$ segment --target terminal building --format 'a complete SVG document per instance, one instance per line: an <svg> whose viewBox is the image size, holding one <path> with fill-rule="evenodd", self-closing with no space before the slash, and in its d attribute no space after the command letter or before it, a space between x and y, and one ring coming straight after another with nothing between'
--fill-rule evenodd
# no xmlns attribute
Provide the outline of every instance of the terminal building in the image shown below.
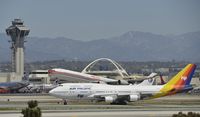
<svg viewBox="0 0 200 117"><path fill-rule="evenodd" d="M37 84L50 84L50 78L48 72L48 70L34 70L30 72L28 78L29 76L29 79L30 83Z"/></svg>
<svg viewBox="0 0 200 117"><path fill-rule="evenodd" d="M5 73L0 73L0 82L9 82L10 76L11 78L11 73L7 73L3 72Z"/></svg>

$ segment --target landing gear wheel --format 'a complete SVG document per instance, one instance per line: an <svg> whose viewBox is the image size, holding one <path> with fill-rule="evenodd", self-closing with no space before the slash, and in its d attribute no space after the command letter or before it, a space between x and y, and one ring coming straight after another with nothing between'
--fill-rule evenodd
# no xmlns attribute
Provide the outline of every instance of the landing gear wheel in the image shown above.
<svg viewBox="0 0 200 117"><path fill-rule="evenodd" d="M63 102L64 100L64 105L67 105L67 102L64 98Z"/></svg>
<svg viewBox="0 0 200 117"><path fill-rule="evenodd" d="M127 102L126 101L122 101L118 103L121 105L127 105Z"/></svg>
<svg viewBox="0 0 200 117"><path fill-rule="evenodd" d="M125 101L119 101L110 103L112 105L127 105L127 102Z"/></svg>
<svg viewBox="0 0 200 117"><path fill-rule="evenodd" d="M114 102L109 103L112 105L113 105L117 104Z"/></svg>

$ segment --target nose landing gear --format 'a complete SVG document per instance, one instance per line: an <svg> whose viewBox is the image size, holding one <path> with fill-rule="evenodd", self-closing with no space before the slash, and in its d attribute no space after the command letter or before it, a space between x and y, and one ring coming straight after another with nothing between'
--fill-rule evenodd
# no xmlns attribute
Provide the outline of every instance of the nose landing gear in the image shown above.
<svg viewBox="0 0 200 117"><path fill-rule="evenodd" d="M63 99L63 104L66 105L68 104L66 99Z"/></svg>

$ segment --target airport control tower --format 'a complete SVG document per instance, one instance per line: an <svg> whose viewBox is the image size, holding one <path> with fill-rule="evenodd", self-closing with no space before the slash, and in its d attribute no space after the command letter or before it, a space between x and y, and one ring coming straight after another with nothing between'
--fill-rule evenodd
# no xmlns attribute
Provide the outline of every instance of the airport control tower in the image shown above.
<svg viewBox="0 0 200 117"><path fill-rule="evenodd" d="M12 73L13 71L16 75L14 76L18 77L17 80L21 80L24 75L24 48L25 36L27 36L29 34L30 30L26 27L23 25L23 21L20 19L14 19L14 21L12 21L12 25L6 29L6 31L7 35L11 37L11 40L8 41L11 43L12 57L11 55L12 59L11 63L12 65Z"/></svg>

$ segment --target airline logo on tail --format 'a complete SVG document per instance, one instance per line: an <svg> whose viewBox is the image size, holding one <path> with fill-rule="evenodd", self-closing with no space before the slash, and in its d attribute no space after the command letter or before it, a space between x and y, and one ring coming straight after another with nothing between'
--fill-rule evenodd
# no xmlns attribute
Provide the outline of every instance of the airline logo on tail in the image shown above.
<svg viewBox="0 0 200 117"><path fill-rule="evenodd" d="M164 85L162 89L161 88L160 93L155 95L154 97L158 97L174 94L180 92L186 91L192 88L190 84L192 77L196 68L196 65L194 64L188 64L187 66L172 78L168 83Z"/></svg>

